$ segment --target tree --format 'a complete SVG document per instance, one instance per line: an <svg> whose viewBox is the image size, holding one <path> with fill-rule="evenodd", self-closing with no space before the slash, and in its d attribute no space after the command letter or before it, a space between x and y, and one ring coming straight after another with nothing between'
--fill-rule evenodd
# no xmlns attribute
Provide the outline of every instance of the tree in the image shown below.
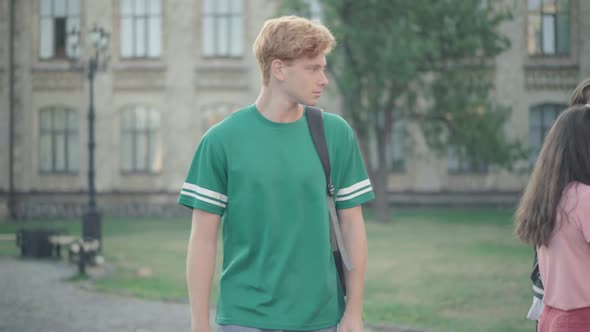
<svg viewBox="0 0 590 332"><path fill-rule="evenodd" d="M391 163L386 159L388 143L391 139L394 121L404 120L417 123L431 150L440 153L452 148L464 158L481 164L509 168L524 155L519 141L506 139L504 126L511 113L510 109L496 104L490 96L493 89L494 58L510 46L509 39L498 32L499 25L512 17L508 10L488 8L482 0L439 0L435 1L415 0L319 0L323 13L322 22L328 26L336 37L337 45L328 60L328 69L342 96L344 117L350 122L357 134L366 161L371 160L370 141L375 141L377 165L375 169L368 167L376 195L376 220L389 221L387 190L387 180ZM280 9L282 13L298 13L307 17L309 0L285 0Z"/></svg>

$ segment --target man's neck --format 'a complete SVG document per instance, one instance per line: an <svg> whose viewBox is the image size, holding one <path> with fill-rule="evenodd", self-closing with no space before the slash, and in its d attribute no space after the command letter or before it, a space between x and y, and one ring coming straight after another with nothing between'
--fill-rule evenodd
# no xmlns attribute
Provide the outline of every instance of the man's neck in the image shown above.
<svg viewBox="0 0 590 332"><path fill-rule="evenodd" d="M268 86L263 86L259 95L255 103L258 110L264 117L273 122L284 123L288 123L296 121L303 115L303 106L299 104L289 100L285 94L278 91L272 91Z"/></svg>

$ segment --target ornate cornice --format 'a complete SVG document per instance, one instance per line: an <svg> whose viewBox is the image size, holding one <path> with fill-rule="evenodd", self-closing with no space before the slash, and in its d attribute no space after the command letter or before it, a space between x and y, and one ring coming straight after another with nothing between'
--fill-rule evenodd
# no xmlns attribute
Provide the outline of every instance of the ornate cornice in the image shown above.
<svg viewBox="0 0 590 332"><path fill-rule="evenodd" d="M195 86L196 90L213 89L246 90L249 86L249 66L240 64L234 65L224 64L222 65L201 65L196 68L195 73Z"/></svg>
<svg viewBox="0 0 590 332"><path fill-rule="evenodd" d="M525 73L525 86L526 90L554 90L571 91L575 88L578 81L579 67L574 65L560 66L544 66L539 65L535 66L525 66L524 75Z"/></svg>

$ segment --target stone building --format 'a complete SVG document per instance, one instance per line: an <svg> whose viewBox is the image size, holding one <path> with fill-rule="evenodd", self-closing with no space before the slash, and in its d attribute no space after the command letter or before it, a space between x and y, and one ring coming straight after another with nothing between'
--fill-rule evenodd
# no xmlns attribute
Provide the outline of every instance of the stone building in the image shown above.
<svg viewBox="0 0 590 332"><path fill-rule="evenodd" d="M107 215L169 215L186 213L174 203L199 140L208 127L239 107L254 102L261 82L251 46L264 20L274 15L278 0L114 0L100 1L78 0L0 0L0 219L80 215L85 203L88 184L88 122L87 118L89 83L80 66L87 57L87 32L95 25L105 28L110 34L108 67L95 78L96 182L99 206ZM590 29L590 2L579 0L503 0L488 3L513 7L515 19L502 25L501 30L512 39L512 48L497 58L495 68L496 98L514 109L508 128L509 135L523 138L530 146L532 164L545 133L564 106L577 82L590 75L590 35L581 33ZM428 153L421 137L414 137L412 147L404 143L405 130L401 127L394 136L398 140L390 148L393 171L389 178L392 202L401 205L430 204L513 204L526 182L527 175L506 173L467 163L449 154L448 158L436 158ZM328 111L340 112L337 92L333 84L320 104ZM81 48L73 48L72 31L78 31ZM314 14L321 14L310 0Z"/></svg>

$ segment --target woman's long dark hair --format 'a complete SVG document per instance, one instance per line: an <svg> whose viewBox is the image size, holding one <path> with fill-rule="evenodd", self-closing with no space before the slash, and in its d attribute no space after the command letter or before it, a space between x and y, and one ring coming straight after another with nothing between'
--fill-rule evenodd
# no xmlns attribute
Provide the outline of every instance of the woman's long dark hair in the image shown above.
<svg viewBox="0 0 590 332"><path fill-rule="evenodd" d="M537 246L547 246L556 223L556 219L563 192L567 185L573 182L579 182L590 185L590 107L582 105L576 105L565 110L558 118L546 137L528 184L522 197L515 215L516 234L523 241Z"/></svg>
<svg viewBox="0 0 590 332"><path fill-rule="evenodd" d="M588 79L583 80L575 89L570 99L570 106L573 106L579 104L589 104L590 102L590 78L586 78Z"/></svg>

